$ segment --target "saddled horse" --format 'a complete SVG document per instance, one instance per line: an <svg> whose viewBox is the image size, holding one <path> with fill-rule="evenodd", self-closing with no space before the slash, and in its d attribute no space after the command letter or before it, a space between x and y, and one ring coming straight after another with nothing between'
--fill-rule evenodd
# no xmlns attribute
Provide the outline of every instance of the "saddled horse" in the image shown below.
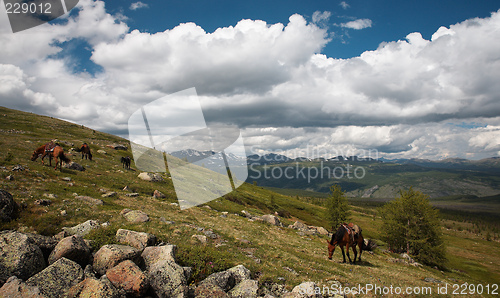
<svg viewBox="0 0 500 298"><path fill-rule="evenodd" d="M130 169L131 159L131 158L127 156L125 157L121 157L121 161L123 168Z"/></svg>
<svg viewBox="0 0 500 298"><path fill-rule="evenodd" d="M92 155L90 149L90 148L85 142L80 148L75 150L77 152L81 152L82 156L82 160L85 156L85 160L86 159L92 160Z"/></svg>
<svg viewBox="0 0 500 298"><path fill-rule="evenodd" d="M56 164L55 169L57 169L58 159L59 157L60 167L61 172L62 170L62 162L69 163L70 159L65 156L63 148L57 144L53 143L54 142L50 142L38 148L34 151L30 160L35 161L41 154L42 158L42 164L44 164L43 159L45 156L49 156L49 164L51 167L51 158L53 157L55 160Z"/></svg>
<svg viewBox="0 0 500 298"><path fill-rule="evenodd" d="M357 254L356 245L360 249L358 261L361 261L361 257L362 251L364 247L364 239L361 232L361 229L355 225L342 223L333 236L329 242L327 239L328 247L328 259L331 260L336 246L340 246L342 251L343 259L343 263L347 262L346 261L344 247L346 247L347 251L347 256L351 264L353 262L350 257L349 252L349 248L352 247L354 254L354 264L356 262Z"/></svg>

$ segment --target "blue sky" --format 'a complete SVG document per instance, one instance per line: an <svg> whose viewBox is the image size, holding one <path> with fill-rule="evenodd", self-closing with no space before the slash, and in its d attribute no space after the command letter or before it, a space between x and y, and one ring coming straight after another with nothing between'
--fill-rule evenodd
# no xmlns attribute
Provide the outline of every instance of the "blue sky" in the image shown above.
<svg viewBox="0 0 500 298"><path fill-rule="evenodd" d="M0 105L8 107L57 117L126 137L128 118L140 107L163 96L193 87L197 90L207 122L236 125L241 129L246 146L256 153L269 151L286 153L290 156L313 155L321 151L335 155L356 155L368 150L377 151L386 158L421 158L438 159L452 157L477 159L500 155L500 88L497 83L500 76L500 4L496 1L268 1L116 1L80 0L76 9L56 21L13 34L4 10L0 8Z"/></svg>

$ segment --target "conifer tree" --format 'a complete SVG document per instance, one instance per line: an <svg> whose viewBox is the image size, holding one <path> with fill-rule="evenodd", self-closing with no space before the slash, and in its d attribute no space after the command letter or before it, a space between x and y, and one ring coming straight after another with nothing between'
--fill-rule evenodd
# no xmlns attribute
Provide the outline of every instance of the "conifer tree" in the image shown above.
<svg viewBox="0 0 500 298"><path fill-rule="evenodd" d="M342 191L340 185L335 184L330 187L331 194L327 198L326 206L325 217L329 225L335 230L340 224L349 221L350 209L347 199L344 192Z"/></svg>
<svg viewBox="0 0 500 298"><path fill-rule="evenodd" d="M399 196L395 200L388 203L381 209L381 215L383 220L382 231L384 235L384 239L388 244L391 250L400 253L405 252L412 256L418 261L425 264L443 267L446 259L445 254L445 249L442 237L441 226L438 211L430 205L427 195L411 188L407 191L400 191Z"/></svg>

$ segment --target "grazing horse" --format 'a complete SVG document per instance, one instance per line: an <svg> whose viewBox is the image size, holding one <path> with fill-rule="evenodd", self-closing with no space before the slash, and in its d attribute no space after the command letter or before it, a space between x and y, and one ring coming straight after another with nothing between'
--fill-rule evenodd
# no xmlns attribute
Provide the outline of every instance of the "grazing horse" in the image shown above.
<svg viewBox="0 0 500 298"><path fill-rule="evenodd" d="M59 157L60 167L61 172L62 170L62 162L69 163L70 159L65 156L64 153L63 148L60 146L51 142L47 144L36 149L33 154L31 160L34 161L41 155L42 155L42 164L44 164L43 162L43 158L48 155L49 157L49 164L51 167L51 158L53 157L55 160L56 164L55 169L57 169L58 159Z"/></svg>
<svg viewBox="0 0 500 298"><path fill-rule="evenodd" d="M131 159L131 158L127 156L128 157L121 157L121 161L123 168L130 169Z"/></svg>
<svg viewBox="0 0 500 298"><path fill-rule="evenodd" d="M85 160L86 159L92 160L92 155L90 149L90 148L85 142L80 148L75 150L77 152L81 152L82 154L82 160L85 156Z"/></svg>
<svg viewBox="0 0 500 298"><path fill-rule="evenodd" d="M34 151L32 155L31 160L34 161L40 156L41 156L42 163L44 166L44 161L43 159L47 156L49 156L49 164L51 167L51 163L52 155L50 154L58 144L55 143L51 141L50 142L45 144L46 145L41 146Z"/></svg>
<svg viewBox="0 0 500 298"><path fill-rule="evenodd" d="M336 232L332 237L330 241L327 241L328 245L328 259L332 260L332 256L337 245L341 247L343 258L343 263L347 262L346 261L344 247L345 246L347 250L347 256L351 264L353 262L350 257L349 252L349 247L352 247L354 254L354 264L356 262L357 254L356 246L358 246L360 250L359 257L358 261L361 261L361 254L364 247L364 240L361 231L361 229L354 225L350 224L348 225L344 223L338 228Z"/></svg>

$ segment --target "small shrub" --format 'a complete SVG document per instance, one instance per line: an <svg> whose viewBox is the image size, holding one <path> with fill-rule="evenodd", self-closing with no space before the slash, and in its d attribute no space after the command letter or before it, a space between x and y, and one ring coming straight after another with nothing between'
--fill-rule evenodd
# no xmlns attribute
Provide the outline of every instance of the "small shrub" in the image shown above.
<svg viewBox="0 0 500 298"><path fill-rule="evenodd" d="M109 244L117 244L115 236L118 229L118 227L110 226L110 227L95 229L90 231L85 237L87 239L92 240L91 245L94 251L96 251L101 247L104 245Z"/></svg>
<svg viewBox="0 0 500 298"><path fill-rule="evenodd" d="M229 261L229 257L215 248L207 246L193 245L183 245L181 244L176 255L177 262L182 266L188 266L192 267L192 274L188 283L201 281L213 273L226 270L234 265Z"/></svg>

